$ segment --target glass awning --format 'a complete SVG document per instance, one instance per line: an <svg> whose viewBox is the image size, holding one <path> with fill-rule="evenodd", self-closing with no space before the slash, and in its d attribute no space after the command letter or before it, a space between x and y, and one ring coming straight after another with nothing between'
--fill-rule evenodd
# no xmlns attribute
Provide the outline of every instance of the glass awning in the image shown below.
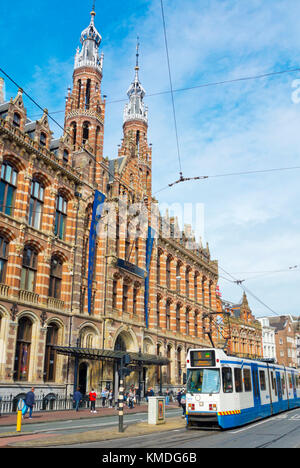
<svg viewBox="0 0 300 468"><path fill-rule="evenodd" d="M69 356L92 360L110 360L114 361L116 360L120 361L124 355L129 354L132 362L133 363L146 366L149 365L155 365L162 366L170 364L170 360L161 356L152 355L150 354L120 351L116 350L112 350L89 348L68 347L56 346L52 347L57 351L57 353Z"/></svg>

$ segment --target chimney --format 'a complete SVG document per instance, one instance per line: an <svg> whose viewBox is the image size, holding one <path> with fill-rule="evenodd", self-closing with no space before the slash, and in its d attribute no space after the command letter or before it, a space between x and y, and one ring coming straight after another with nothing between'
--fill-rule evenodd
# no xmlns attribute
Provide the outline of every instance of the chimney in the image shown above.
<svg viewBox="0 0 300 468"><path fill-rule="evenodd" d="M4 85L5 87L4 80L1 76L0 78L0 104L2 104L5 100L5 90Z"/></svg>

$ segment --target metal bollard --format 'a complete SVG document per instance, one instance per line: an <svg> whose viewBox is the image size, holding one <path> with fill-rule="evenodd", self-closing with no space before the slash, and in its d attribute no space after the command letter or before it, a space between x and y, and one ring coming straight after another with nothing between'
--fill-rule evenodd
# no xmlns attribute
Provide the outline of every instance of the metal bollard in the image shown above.
<svg viewBox="0 0 300 468"><path fill-rule="evenodd" d="M123 379L120 379L119 396L119 432L124 432L123 418L124 412L124 394Z"/></svg>
<svg viewBox="0 0 300 468"><path fill-rule="evenodd" d="M17 412L17 419L16 432L20 432L21 431L22 421L22 411L24 407L25 404L23 400L21 398L18 403Z"/></svg>

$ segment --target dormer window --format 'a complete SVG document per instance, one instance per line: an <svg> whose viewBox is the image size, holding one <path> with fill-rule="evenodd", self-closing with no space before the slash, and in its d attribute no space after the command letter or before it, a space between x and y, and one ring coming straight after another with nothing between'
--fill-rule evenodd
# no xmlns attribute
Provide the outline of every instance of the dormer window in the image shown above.
<svg viewBox="0 0 300 468"><path fill-rule="evenodd" d="M13 118L13 125L16 127L20 128L21 118L19 114L15 112Z"/></svg>
<svg viewBox="0 0 300 468"><path fill-rule="evenodd" d="M46 146L47 138L46 134L43 132L41 132L40 137L40 143L42 146Z"/></svg>
<svg viewBox="0 0 300 468"><path fill-rule="evenodd" d="M68 163L69 158L69 154L67 150L64 150L63 153L63 161L64 163Z"/></svg>

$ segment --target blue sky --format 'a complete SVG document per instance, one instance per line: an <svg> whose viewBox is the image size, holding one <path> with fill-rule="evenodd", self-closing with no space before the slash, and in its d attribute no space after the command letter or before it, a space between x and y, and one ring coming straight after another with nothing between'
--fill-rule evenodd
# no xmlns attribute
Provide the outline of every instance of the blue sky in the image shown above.
<svg viewBox="0 0 300 468"><path fill-rule="evenodd" d="M183 176L210 175L299 165L300 137L300 104L292 100L293 82L300 78L300 72L267 78L174 93ZM174 89L300 67L300 3L292 0L164 0L169 49ZM209 242L212 257L218 260L221 267L239 279L254 277L265 271L285 270L300 263L299 171L211 179L182 184L156 194L160 203L204 203L204 242ZM15 0L12 4L0 1L0 65L42 105L48 109L59 122L63 122L64 99L68 85L72 84L73 61L81 32L89 23L92 1L66 0L23 1ZM134 73L136 36L140 36L140 78L148 94L169 90L169 84L160 5L160 0L96 1L96 26L102 36L101 49L104 53L104 72L102 92L108 96L105 127L104 153L110 158L116 157L122 133L123 102L113 103L109 101L124 99ZM170 94L145 97L149 110L149 140L153 145L153 193L178 178L179 169ZM300 269L253 278L243 283L258 297L279 314L300 314L298 297ZM223 298L236 302L243 296L241 288L220 278ZM256 316L270 315L270 311L249 295L249 302ZM37 119L41 112L28 102L28 115ZM16 94L16 88L6 81L7 98ZM60 131L51 123L52 130L59 136Z"/></svg>

